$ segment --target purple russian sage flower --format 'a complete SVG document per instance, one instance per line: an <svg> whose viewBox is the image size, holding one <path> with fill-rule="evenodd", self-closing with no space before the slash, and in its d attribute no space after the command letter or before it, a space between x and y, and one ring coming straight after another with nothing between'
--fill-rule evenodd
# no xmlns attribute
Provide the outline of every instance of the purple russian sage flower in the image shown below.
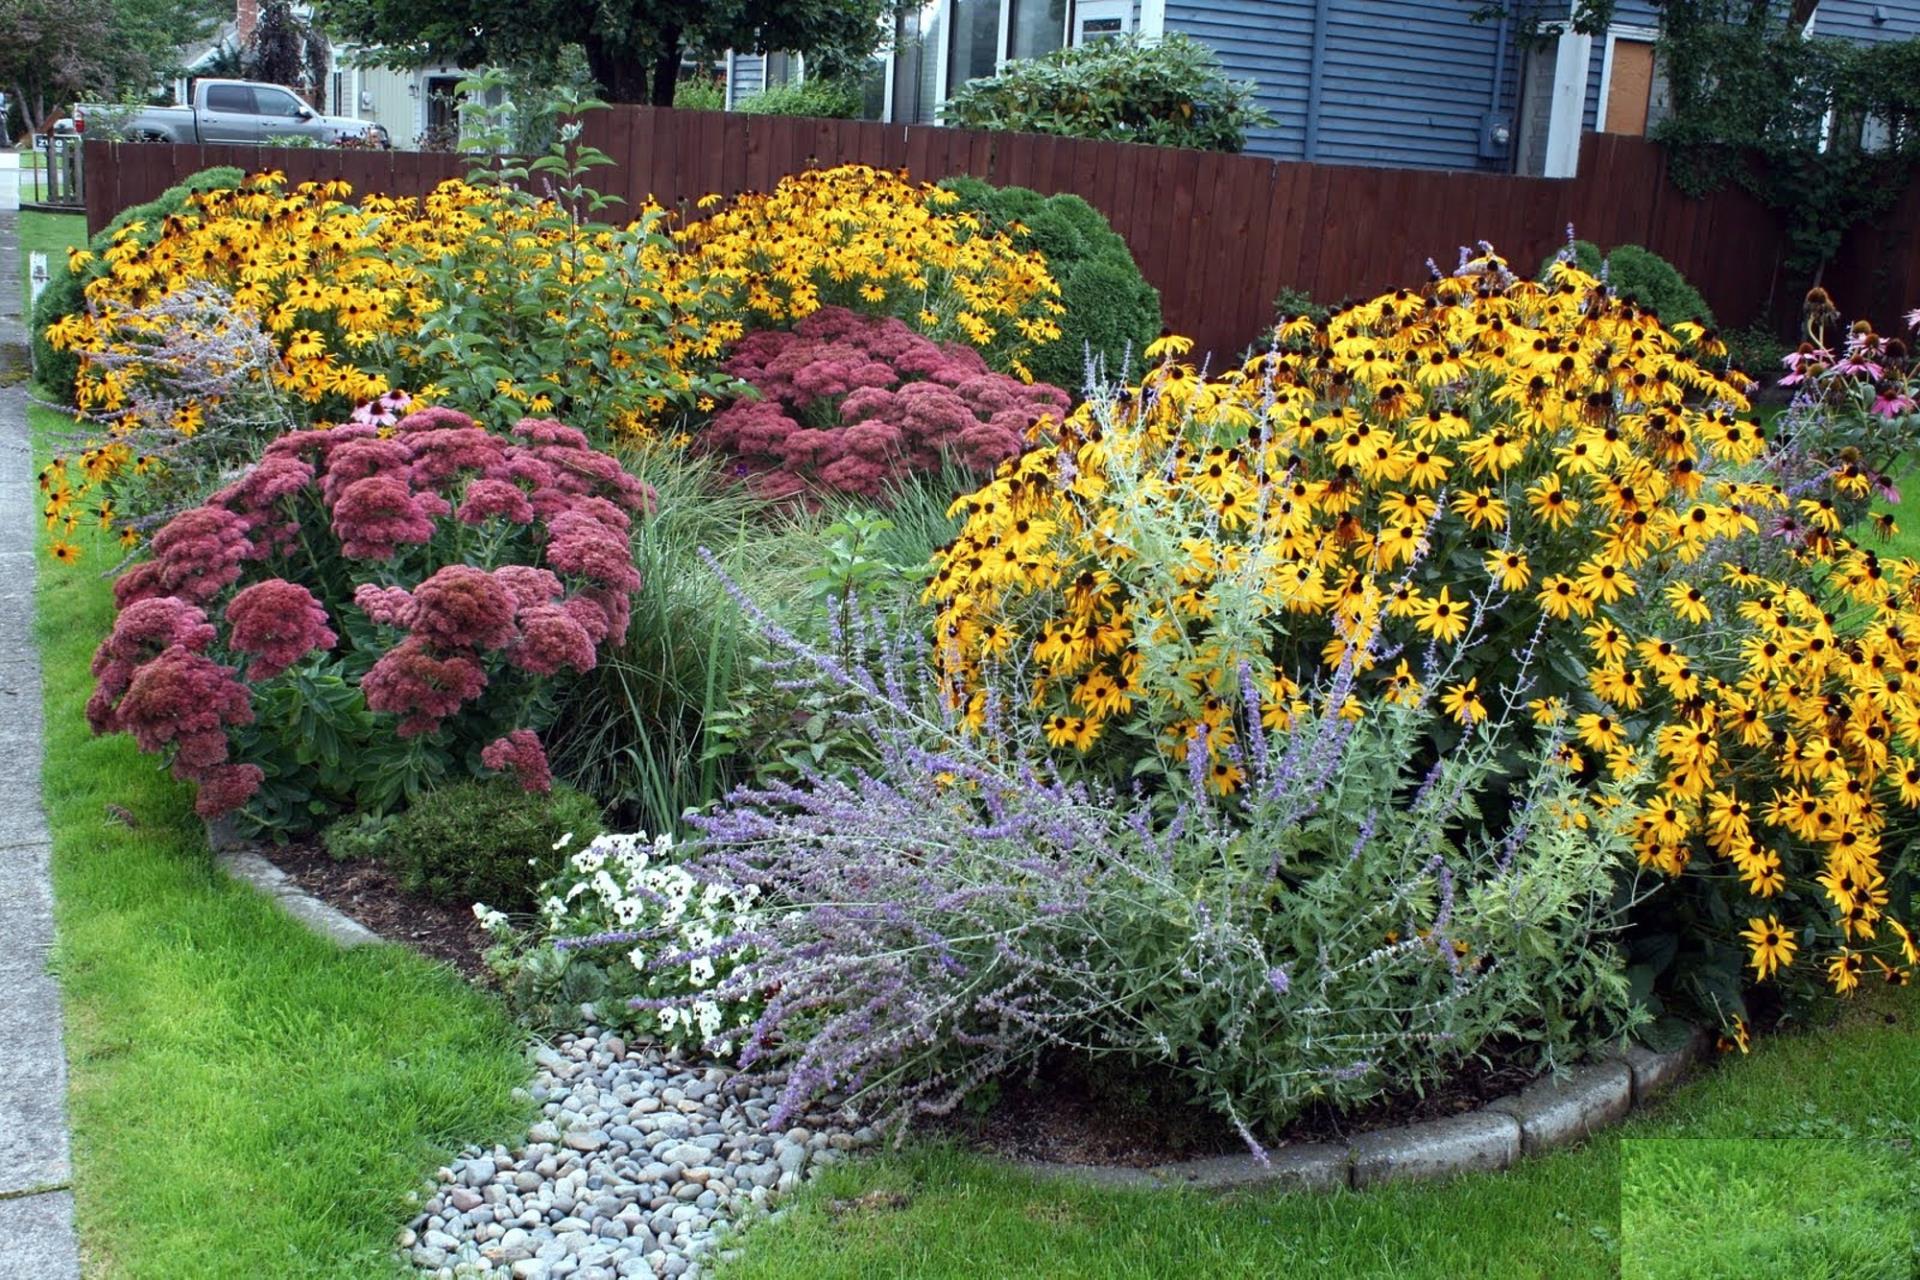
<svg viewBox="0 0 1920 1280"><path fill-rule="evenodd" d="M1289 994L1291 987L1291 979L1288 969L1282 965L1268 969L1266 976L1267 983L1274 992L1281 995Z"/></svg>

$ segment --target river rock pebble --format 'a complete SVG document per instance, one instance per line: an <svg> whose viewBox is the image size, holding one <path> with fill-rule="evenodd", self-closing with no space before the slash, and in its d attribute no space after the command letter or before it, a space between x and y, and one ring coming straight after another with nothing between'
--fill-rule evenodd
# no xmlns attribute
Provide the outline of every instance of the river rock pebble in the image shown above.
<svg viewBox="0 0 1920 1280"><path fill-rule="evenodd" d="M736 1081L725 1067L687 1064L592 1028L531 1051L536 1074L527 1090L542 1109L523 1146L468 1150L441 1171L425 1195L423 1210L396 1239L402 1253L420 1275L449 1280L486 1276L524 1280L558 1280L562 1277L672 1277L700 1280L701 1258L726 1227L770 1208L773 1200L843 1152L873 1142L874 1132L824 1106L797 1117L784 1132L766 1128L778 1098L778 1081Z"/></svg>

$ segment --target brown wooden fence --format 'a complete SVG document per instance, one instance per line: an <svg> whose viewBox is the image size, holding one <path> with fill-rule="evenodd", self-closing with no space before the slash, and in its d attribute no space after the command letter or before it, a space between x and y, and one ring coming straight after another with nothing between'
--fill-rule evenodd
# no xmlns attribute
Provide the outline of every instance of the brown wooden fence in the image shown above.
<svg viewBox="0 0 1920 1280"><path fill-rule="evenodd" d="M1601 245L1640 243L1673 262L1700 290L1724 323L1740 325L1780 302L1782 238L1775 215L1743 192L1731 188L1700 201L1686 197L1667 178L1663 149L1640 138L1591 134L1584 140L1577 179L1556 180L1483 173L1318 165L1168 148L916 126L621 106L588 117L583 138L612 157L615 167L594 171L594 184L633 203L651 196L693 218L699 196L767 189L788 173L853 161L902 170L921 180L968 173L998 184L1079 194L1106 214L1162 297L1168 325L1218 353L1238 352L1270 322L1272 299L1285 287L1328 301L1423 281L1428 257L1450 270L1460 246L1488 239L1520 269L1530 271L1563 240L1568 225ZM343 178L357 190L416 196L465 171L468 162L445 154L89 143L86 150L89 228L202 168L222 164L283 170L291 180ZM1920 278L1911 231L1920 212L1920 187L1914 188L1891 220L1858 238L1828 277L1844 309L1872 306L1876 320L1890 326Z"/></svg>

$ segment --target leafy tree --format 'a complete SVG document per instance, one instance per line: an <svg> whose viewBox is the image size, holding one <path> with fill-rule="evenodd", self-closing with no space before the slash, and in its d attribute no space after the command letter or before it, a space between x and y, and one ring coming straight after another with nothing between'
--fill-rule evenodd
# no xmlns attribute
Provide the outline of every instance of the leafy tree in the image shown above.
<svg viewBox="0 0 1920 1280"><path fill-rule="evenodd" d="M18 103L29 134L41 133L49 120L78 100L145 97L157 82L176 70L179 44L209 30L219 11L215 0L0 0L0 83Z"/></svg>
<svg viewBox="0 0 1920 1280"><path fill-rule="evenodd" d="M305 95L310 95L324 87L330 60L330 47L324 34L294 13L288 0L263 0L255 28L242 54L245 78L285 86Z"/></svg>
<svg viewBox="0 0 1920 1280"><path fill-rule="evenodd" d="M544 66L556 59L567 44L582 47L601 97L611 102L671 105L684 51L705 49L800 50L814 55L827 75L857 67L882 42L882 21L902 0L321 0L321 14L329 29L361 43L385 49L389 63L401 65L427 60L476 65Z"/></svg>

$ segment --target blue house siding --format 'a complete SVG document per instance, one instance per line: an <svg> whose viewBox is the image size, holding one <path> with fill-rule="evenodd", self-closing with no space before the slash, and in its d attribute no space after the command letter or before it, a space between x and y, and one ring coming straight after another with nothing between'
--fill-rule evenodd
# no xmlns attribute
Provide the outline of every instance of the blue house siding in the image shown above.
<svg viewBox="0 0 1920 1280"><path fill-rule="evenodd" d="M1300 158L1303 153L1310 77L1315 6L1313 0L1236 0L1229 4L1202 4L1167 0L1164 29L1183 32L1213 48L1231 79L1258 82L1257 104L1276 118L1276 125L1250 132L1248 152L1279 158Z"/></svg>
<svg viewBox="0 0 1920 1280"><path fill-rule="evenodd" d="M1920 4L1912 0L1889 0L1822 0L1816 11L1812 32L1816 37L1838 38L1861 43L1878 43L1920 36ZM1885 15L1885 21L1875 21L1876 10Z"/></svg>
<svg viewBox="0 0 1920 1280"><path fill-rule="evenodd" d="M730 80L730 102L735 103L761 91L764 86L765 55L736 53L732 60Z"/></svg>
<svg viewBox="0 0 1920 1280"><path fill-rule="evenodd" d="M1315 159L1323 162L1458 168L1505 168L1505 161L1482 159L1479 147L1482 117L1493 105L1500 24L1473 22L1471 5L1417 0L1326 0ZM1259 105L1277 118L1276 126L1251 131L1248 153L1304 160L1308 151L1308 109L1313 73L1316 12L1315 0L1232 0L1222 5L1167 0L1165 30L1183 32L1213 47L1231 78L1257 81ZM1512 110L1521 54L1510 38L1501 80L1498 108Z"/></svg>

